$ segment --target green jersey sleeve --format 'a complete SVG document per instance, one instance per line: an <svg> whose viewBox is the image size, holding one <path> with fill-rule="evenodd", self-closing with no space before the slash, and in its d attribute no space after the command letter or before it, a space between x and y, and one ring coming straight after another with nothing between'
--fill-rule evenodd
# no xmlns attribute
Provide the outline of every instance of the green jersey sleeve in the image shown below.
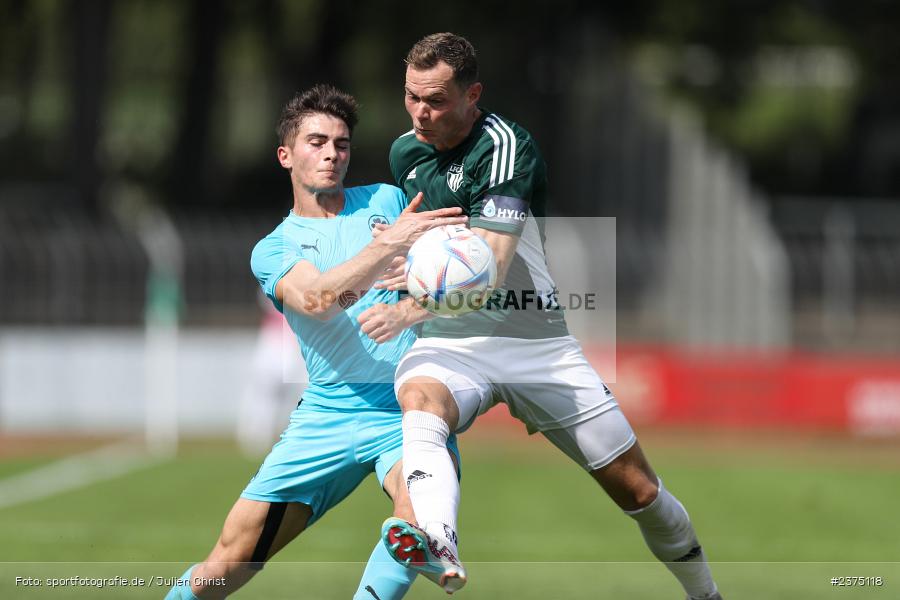
<svg viewBox="0 0 900 600"><path fill-rule="evenodd" d="M494 149L484 153L477 167L477 176L481 186L473 186L470 213L470 226L520 235L524 227L533 201L537 192L544 188L546 175L542 158L530 139L517 139L515 145L507 144L506 148Z"/></svg>

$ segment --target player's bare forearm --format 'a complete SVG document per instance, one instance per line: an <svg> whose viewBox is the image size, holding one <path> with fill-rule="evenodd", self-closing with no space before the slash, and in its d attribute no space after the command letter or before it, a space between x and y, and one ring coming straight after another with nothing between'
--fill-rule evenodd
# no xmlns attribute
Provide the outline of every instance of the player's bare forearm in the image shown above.
<svg viewBox="0 0 900 600"><path fill-rule="evenodd" d="M501 232L475 227L471 227L472 231L481 237L490 246L495 258L497 273L497 277L495 285L498 288L503 286L510 266L515 255L519 239L518 235L511 233Z"/></svg>
<svg viewBox="0 0 900 600"><path fill-rule="evenodd" d="M416 303L410 296L395 304L378 304L374 305L359 315L358 320L361 326L361 330L370 338L377 343L383 343L399 335L402 331L435 316Z"/></svg>
<svg viewBox="0 0 900 600"><path fill-rule="evenodd" d="M397 253L397 249L374 239L355 256L349 260L324 272L320 272L310 263L304 261L298 264L280 281L275 293L286 306L295 312L320 320L328 320L357 301L381 276Z"/></svg>
<svg viewBox="0 0 900 600"><path fill-rule="evenodd" d="M375 239L351 259L321 274L314 286L319 296L321 308L320 317L323 321L330 319L353 304L379 280L398 252L403 250L383 243Z"/></svg>
<svg viewBox="0 0 900 600"><path fill-rule="evenodd" d="M436 315L432 314L420 305L414 298L408 296L395 305L403 314L406 327L410 327L431 319L435 318Z"/></svg>
<svg viewBox="0 0 900 600"><path fill-rule="evenodd" d="M396 222L382 231L354 257L325 272L318 272L309 262L299 263L278 284L284 287L285 304L293 310L320 320L328 320L353 304L382 277L395 259L405 255L414 241L431 228L445 225L465 223L466 217L461 215L459 206L416 213L407 208ZM307 265L302 269L296 269L302 264Z"/></svg>

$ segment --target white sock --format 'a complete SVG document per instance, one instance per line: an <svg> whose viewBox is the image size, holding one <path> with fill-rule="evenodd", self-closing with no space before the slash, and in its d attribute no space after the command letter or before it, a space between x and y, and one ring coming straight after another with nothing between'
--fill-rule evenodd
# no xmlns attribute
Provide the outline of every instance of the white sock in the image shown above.
<svg viewBox="0 0 900 600"><path fill-rule="evenodd" d="M403 445L403 473L418 524L428 533L448 542L454 555L458 555L456 530L460 488L453 462L447 450L447 440L450 432L447 423L440 417L424 411L408 411L402 417Z"/></svg>
<svg viewBox="0 0 900 600"><path fill-rule="evenodd" d="M660 479L658 496L650 505L635 511L624 511L637 521L647 545L653 554L662 561L678 580L690 598L704 598L717 592L706 558L698 541L688 515L682 504L664 488Z"/></svg>

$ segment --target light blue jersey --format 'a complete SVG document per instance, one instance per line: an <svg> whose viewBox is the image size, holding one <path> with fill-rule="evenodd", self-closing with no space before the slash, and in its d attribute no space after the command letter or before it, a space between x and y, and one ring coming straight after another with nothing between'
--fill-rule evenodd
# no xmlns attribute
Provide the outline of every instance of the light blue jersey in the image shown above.
<svg viewBox="0 0 900 600"><path fill-rule="evenodd" d="M415 340L415 333L409 329L385 344L376 344L363 333L356 317L376 302L395 303L399 292L368 290L357 302L327 321L319 321L285 309L275 297L276 284L299 260L310 261L321 273L351 259L372 240L371 230L376 222L393 223L407 204L403 191L387 184L345 189L345 208L334 218L304 218L291 214L270 234L255 246L251 260L252 270L266 294L285 315L300 344L309 375L309 384L287 428L241 496L248 499L269 502L301 502L313 508L309 526L344 498L371 472L375 472L380 483L402 456L402 414L393 389L396 365ZM447 447L459 458L455 439L452 435Z"/></svg>
<svg viewBox="0 0 900 600"><path fill-rule="evenodd" d="M274 295L277 283L298 261L307 260L322 273L350 259L372 241L371 230L376 223L393 223L408 203L401 189L383 184L345 189L345 208L334 218L304 218L291 213L274 231L256 245L251 256L252 270L266 294L284 314L299 342L309 375L309 385L303 394L304 404L351 411L378 409L400 410L394 393L393 384L396 365L415 340L416 334L409 328L392 340L378 345L360 330L357 316L376 303L395 303L399 298L399 292L370 289L354 304L325 323L284 308Z"/></svg>

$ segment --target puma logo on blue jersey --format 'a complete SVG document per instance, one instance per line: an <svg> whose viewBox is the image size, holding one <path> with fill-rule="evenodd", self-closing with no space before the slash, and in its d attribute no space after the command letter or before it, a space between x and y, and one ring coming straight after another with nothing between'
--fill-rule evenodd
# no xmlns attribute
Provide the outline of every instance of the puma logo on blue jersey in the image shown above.
<svg viewBox="0 0 900 600"><path fill-rule="evenodd" d="M317 248L318 242L320 240L316 239L315 244L301 244L300 249L302 250L300 251L309 249L314 250L318 253L319 251L318 246Z"/></svg>

